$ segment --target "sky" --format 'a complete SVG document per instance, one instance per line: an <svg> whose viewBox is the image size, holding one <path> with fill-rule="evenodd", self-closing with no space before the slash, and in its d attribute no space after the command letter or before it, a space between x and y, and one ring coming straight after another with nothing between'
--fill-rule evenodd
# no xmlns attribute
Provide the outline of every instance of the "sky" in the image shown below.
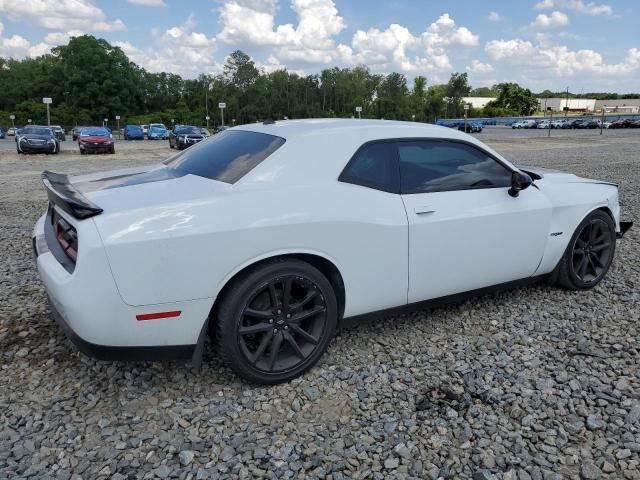
<svg viewBox="0 0 640 480"><path fill-rule="evenodd" d="M582 92L640 92L640 0L621 0L604 3L587 0L457 0L453 1L415 0L5 0L0 0L0 56L18 58L41 55L73 36L90 33L122 48L132 61L151 71L168 71L191 79L202 73L220 73L227 55L235 49L243 49L265 73L281 68L308 75L333 66L347 67L364 64L374 73L402 72L410 81L417 75L425 76L431 85L446 82L451 72L468 72L472 86L479 87L507 81L514 82L538 92L544 90Z"/></svg>

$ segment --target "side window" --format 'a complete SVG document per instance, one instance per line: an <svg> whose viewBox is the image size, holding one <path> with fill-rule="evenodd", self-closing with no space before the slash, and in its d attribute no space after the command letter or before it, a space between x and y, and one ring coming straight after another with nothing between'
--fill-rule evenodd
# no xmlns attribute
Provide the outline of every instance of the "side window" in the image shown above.
<svg viewBox="0 0 640 480"><path fill-rule="evenodd" d="M482 151L471 146L459 143L443 141L426 141L397 142L397 146L400 163L401 187L402 194L420 193L485 188L511 187L511 172L503 165Z"/></svg>
<svg viewBox="0 0 640 480"><path fill-rule="evenodd" d="M358 151L345 168L339 178L339 181L363 186L392 193L399 193L400 189L400 178L395 145L389 141L385 143L373 143L365 146Z"/></svg>

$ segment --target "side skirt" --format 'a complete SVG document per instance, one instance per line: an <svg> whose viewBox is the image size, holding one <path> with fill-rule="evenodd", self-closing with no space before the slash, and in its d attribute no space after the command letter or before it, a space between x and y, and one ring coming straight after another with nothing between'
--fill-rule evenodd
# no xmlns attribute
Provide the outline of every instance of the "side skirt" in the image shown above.
<svg viewBox="0 0 640 480"><path fill-rule="evenodd" d="M390 316L403 314L425 309L428 309L454 303L458 303L471 298L478 297L491 293L512 289L521 286L536 284L546 280L549 275L546 274L504 283L496 285L450 295L413 303L405 305L354 316L343 318L340 324L340 328L348 328L359 324L382 319Z"/></svg>

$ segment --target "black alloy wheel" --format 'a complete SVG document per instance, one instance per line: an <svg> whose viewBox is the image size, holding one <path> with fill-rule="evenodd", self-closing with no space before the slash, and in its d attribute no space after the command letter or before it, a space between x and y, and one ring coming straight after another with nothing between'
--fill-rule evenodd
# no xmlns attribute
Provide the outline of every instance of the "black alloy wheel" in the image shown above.
<svg viewBox="0 0 640 480"><path fill-rule="evenodd" d="M582 282L587 283L593 282L599 279L607 269L611 259L614 242L611 238L611 233L609 225L601 219L595 218L585 224L575 239L573 247L572 264L573 272Z"/></svg>
<svg viewBox="0 0 640 480"><path fill-rule="evenodd" d="M616 243L616 237L615 224L611 216L602 210L595 210L588 215L578 226L571 238L563 256L555 270L551 276L552 282L569 289L576 290L593 288L605 277L613 261Z"/></svg>
<svg viewBox="0 0 640 480"><path fill-rule="evenodd" d="M255 290L244 309L238 328L239 341L242 352L247 360L258 369L267 372L282 372L297 366L311 355L319 343L326 326L327 306L319 288L310 280L301 276L288 275L275 278Z"/></svg>
<svg viewBox="0 0 640 480"><path fill-rule="evenodd" d="M255 383L270 384L288 381L303 373L314 365L327 348L337 325L337 301L331 284L321 272L311 265L295 259L269 261L244 275L234 282L223 298L216 320L218 349L224 361L243 377Z"/></svg>

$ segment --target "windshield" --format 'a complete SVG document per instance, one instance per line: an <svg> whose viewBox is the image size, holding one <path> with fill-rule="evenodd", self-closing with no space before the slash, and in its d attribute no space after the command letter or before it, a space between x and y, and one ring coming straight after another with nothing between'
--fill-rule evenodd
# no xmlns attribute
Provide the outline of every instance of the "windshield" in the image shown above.
<svg viewBox="0 0 640 480"><path fill-rule="evenodd" d="M176 128L175 131L176 134L200 134L200 130L195 127L191 126L182 126Z"/></svg>
<svg viewBox="0 0 640 480"><path fill-rule="evenodd" d="M262 133L238 130L228 130L197 144L164 162L170 169L232 184L236 182L272 154L286 142L284 138Z"/></svg>
<svg viewBox="0 0 640 480"><path fill-rule="evenodd" d="M154 127L150 127L150 131L153 132L162 132L166 130L166 128L159 126L152 126Z"/></svg>
<svg viewBox="0 0 640 480"><path fill-rule="evenodd" d="M166 129L166 126L163 124L150 124L150 128L153 128Z"/></svg>
<svg viewBox="0 0 640 480"><path fill-rule="evenodd" d="M110 135L108 130L104 128L86 128L81 130L80 135L81 137L96 136L108 136Z"/></svg>
<svg viewBox="0 0 640 480"><path fill-rule="evenodd" d="M52 131L48 128L28 127L27 127L22 130L22 134L41 135L46 136L50 136L52 135Z"/></svg>

